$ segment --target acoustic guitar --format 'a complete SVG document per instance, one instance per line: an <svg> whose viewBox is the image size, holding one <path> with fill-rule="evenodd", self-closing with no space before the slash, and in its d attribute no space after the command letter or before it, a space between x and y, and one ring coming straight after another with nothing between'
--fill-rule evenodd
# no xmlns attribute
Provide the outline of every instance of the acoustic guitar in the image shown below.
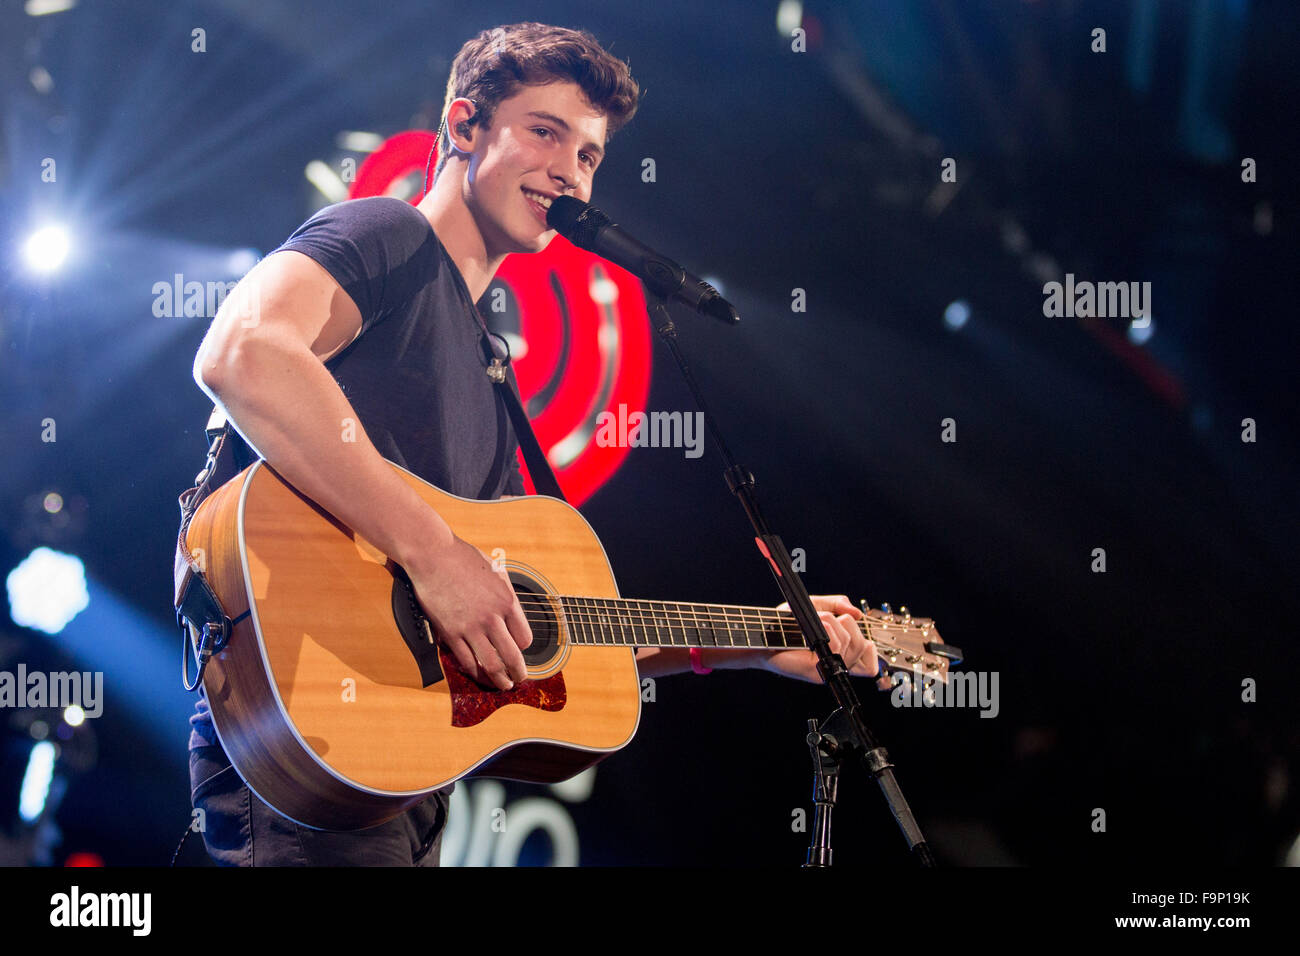
<svg viewBox="0 0 1300 956"><path fill-rule="evenodd" d="M208 663L202 682L218 737L240 776L263 801L296 822L316 829L353 830L381 824L463 776L480 775L536 782L565 780L628 744L637 730L642 700L635 647L784 648L806 646L792 614L768 608L621 599L603 546L581 513L559 499L539 496L480 502L453 496L393 466L460 536L507 570L532 630L533 642L524 653L529 678L508 691L482 686L459 669L453 655L441 650L401 568L289 485L265 462L256 462L207 497L192 519L186 539L234 626L227 644ZM955 650L942 642L931 620L873 609L859 625L875 644L884 666L924 681L945 680Z"/></svg>

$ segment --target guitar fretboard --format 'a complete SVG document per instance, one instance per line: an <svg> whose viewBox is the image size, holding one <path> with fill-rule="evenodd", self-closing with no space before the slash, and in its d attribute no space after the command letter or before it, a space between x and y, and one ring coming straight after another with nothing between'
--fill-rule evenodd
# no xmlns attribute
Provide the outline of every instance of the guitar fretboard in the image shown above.
<svg viewBox="0 0 1300 956"><path fill-rule="evenodd" d="M768 648L804 647L805 643L792 613L768 608L726 605L566 596L554 598L559 602L568 625L571 640L576 644L657 647L701 647ZM859 622L867 636L871 636L864 622Z"/></svg>

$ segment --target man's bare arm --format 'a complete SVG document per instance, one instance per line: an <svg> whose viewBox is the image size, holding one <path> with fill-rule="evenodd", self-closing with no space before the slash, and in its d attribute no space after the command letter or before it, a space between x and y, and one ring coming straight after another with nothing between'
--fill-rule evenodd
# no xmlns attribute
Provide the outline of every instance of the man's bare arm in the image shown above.
<svg viewBox="0 0 1300 956"><path fill-rule="evenodd" d="M530 642L527 623L512 590L478 551L457 537L443 519L388 465L365 434L354 409L322 362L355 339L363 323L355 303L317 262L299 253L284 250L261 261L226 299L195 359L195 381L223 408L250 444L292 485L404 567L412 579L419 597L464 670L506 686L526 675L520 649Z"/></svg>
<svg viewBox="0 0 1300 956"><path fill-rule="evenodd" d="M284 251L261 261L226 299L195 359L195 381L225 410L247 440L291 484L403 565L418 562L424 549L450 544L452 530L385 462L358 424L356 412L322 362L356 337L363 322L355 304L319 264L298 252Z"/></svg>

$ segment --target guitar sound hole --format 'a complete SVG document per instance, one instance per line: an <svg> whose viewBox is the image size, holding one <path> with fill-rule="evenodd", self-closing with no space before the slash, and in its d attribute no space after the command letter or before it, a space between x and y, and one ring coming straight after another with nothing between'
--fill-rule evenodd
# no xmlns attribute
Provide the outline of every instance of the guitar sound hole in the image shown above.
<svg viewBox="0 0 1300 956"><path fill-rule="evenodd" d="M509 577L530 625L533 640L530 646L522 652L528 668L543 668L553 661L559 650L560 631L554 608L547 596L531 579L516 571L511 571Z"/></svg>

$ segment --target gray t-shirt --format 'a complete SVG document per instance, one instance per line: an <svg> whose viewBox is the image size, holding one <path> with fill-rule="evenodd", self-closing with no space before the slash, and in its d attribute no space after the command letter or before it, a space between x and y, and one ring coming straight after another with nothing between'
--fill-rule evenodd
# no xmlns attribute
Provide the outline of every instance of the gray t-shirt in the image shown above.
<svg viewBox="0 0 1300 956"><path fill-rule="evenodd" d="M518 445L505 403L485 373L490 354L498 354L460 273L424 216L410 204L387 196L344 201L317 212L275 251L292 250L307 255L324 267L356 304L363 321L360 336L326 364L359 416L359 422L381 455L431 483L462 498L487 499L524 492L517 456ZM190 748L218 743L204 699L201 695L191 720Z"/></svg>

